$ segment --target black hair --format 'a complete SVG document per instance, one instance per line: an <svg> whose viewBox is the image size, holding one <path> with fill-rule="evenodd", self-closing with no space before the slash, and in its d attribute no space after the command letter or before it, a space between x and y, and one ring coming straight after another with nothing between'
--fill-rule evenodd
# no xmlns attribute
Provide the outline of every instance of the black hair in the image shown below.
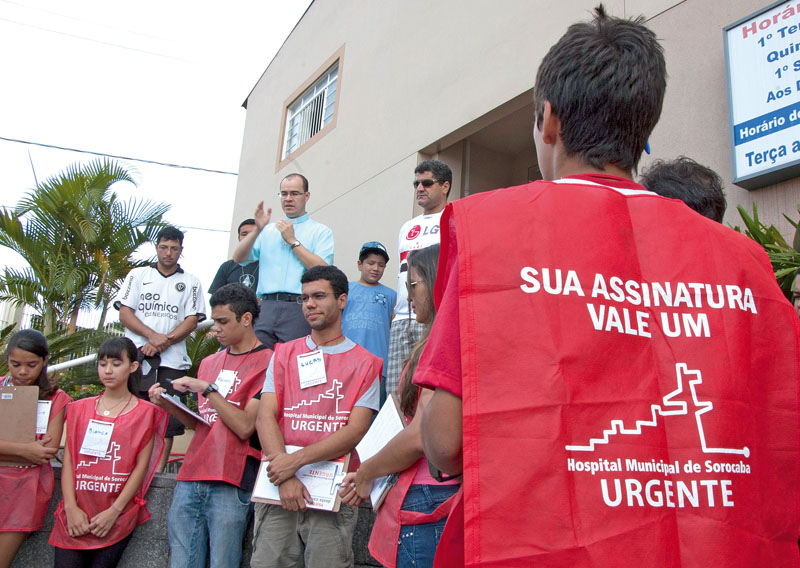
<svg viewBox="0 0 800 568"><path fill-rule="evenodd" d="M387 253L380 249L376 248L368 248L361 251L359 255L359 261L363 262L370 254L376 254L384 258L385 261L388 262L389 258Z"/></svg>
<svg viewBox="0 0 800 568"><path fill-rule="evenodd" d="M123 360L123 353L127 354L128 359L131 363L138 361L138 350L132 340L126 337L114 337L108 339L103 342L98 350L96 359L99 364L100 360L108 358L120 360ZM133 392L142 377L141 364L136 370L128 376L127 387L129 392Z"/></svg>
<svg viewBox="0 0 800 568"><path fill-rule="evenodd" d="M47 365L49 354L49 347L45 336L39 331L32 329L24 329L15 333L7 343L6 352L6 362L12 351L16 349L30 353L43 359L43 365L34 385L39 387L39 400L49 399L56 389L56 385L51 382L48 377Z"/></svg>
<svg viewBox="0 0 800 568"><path fill-rule="evenodd" d="M421 174L425 172L430 171L439 183L449 182L452 190L452 172L450 166L439 160L425 160L417 165L414 171L415 174Z"/></svg>
<svg viewBox="0 0 800 568"><path fill-rule="evenodd" d="M408 254L407 261L409 270L413 267L420 277L422 282L428 291L427 306L431 319L424 324L423 332L420 340L416 343L411 352L400 378L400 403L401 409L407 416L414 416L420 388L412 383L412 379L417 367L423 350L426 344L436 313L435 306L433 298L439 259L440 245L437 244L413 251Z"/></svg>
<svg viewBox="0 0 800 568"><path fill-rule="evenodd" d="M687 204L690 208L711 219L721 223L727 206L721 178L715 171L683 155L674 160L670 161L657 160L642 176L641 183L650 191L662 196L679 199Z"/></svg>
<svg viewBox="0 0 800 568"><path fill-rule="evenodd" d="M243 226L248 225L256 225L256 223L254 219L250 218L246 219L240 223L237 229L237 235Z"/></svg>
<svg viewBox="0 0 800 568"><path fill-rule="evenodd" d="M240 321L242 316L246 313L251 313L254 322L258 318L260 311L260 305L254 292L248 287L240 283L230 283L221 287L213 293L210 299L210 303L211 307L227 305L235 315L237 321Z"/></svg>
<svg viewBox="0 0 800 568"><path fill-rule="evenodd" d="M281 181L281 183L286 180L293 177L297 177L301 179L301 181L304 192L309 192L309 184L308 180L304 175L297 173L290 173L284 177Z"/></svg>
<svg viewBox="0 0 800 568"><path fill-rule="evenodd" d="M158 233L156 237L156 245L162 240L166 240L175 241L179 242L181 246L183 245L184 233L175 227L173 226L164 226Z"/></svg>
<svg viewBox="0 0 800 568"><path fill-rule="evenodd" d="M583 162L603 171L609 163L627 171L633 171L637 166L648 139L660 116L666 85L666 66L662 49L654 33L642 24L645 19L628 20L607 16L602 4L596 8L593 22L573 24L545 56L538 70L534 90L535 125L540 128L546 100L561 123L560 135L567 156L576 155Z"/></svg>
<svg viewBox="0 0 800 568"><path fill-rule="evenodd" d="M335 266L331 265L319 265L309 269L301 276L301 284L304 284L320 280L327 280L330 284L334 294L334 297L338 299L342 294L348 294L348 283L346 275L339 269Z"/></svg>

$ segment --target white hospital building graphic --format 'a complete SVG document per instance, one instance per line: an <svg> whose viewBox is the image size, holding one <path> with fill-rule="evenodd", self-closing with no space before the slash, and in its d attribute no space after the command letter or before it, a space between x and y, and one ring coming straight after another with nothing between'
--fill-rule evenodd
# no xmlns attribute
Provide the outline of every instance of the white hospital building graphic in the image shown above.
<svg viewBox="0 0 800 568"><path fill-rule="evenodd" d="M696 386L702 384L702 378L700 370L689 370L687 364L679 363L675 365L677 381L677 388L665 396L660 404L651 404L651 416L649 420L637 420L632 427L626 427L623 420L616 419L610 421L610 428L603 430L601 438L591 438L586 445L565 445L566 450L576 452L595 452L596 446L609 444L610 436L621 435L641 435L644 427L655 427L658 422L658 415L665 417L669 416L688 415L690 411L687 401L673 400L685 392L685 385L688 384L692 400L699 439L703 454L730 454L741 455L747 458L750 454L749 448L724 448L708 447L702 421L702 415L713 410L713 403L699 400Z"/></svg>
<svg viewBox="0 0 800 568"><path fill-rule="evenodd" d="M350 410L339 410L339 402L344 399L344 395L340 393L343 383L338 380L334 379L331 388L324 392L314 399L310 400L304 400L293 406L284 408L284 413L285 415L290 412L299 410L303 407L310 407L320 402L325 399L335 400L336 404L336 409L335 414L341 414L343 415L350 414Z"/></svg>

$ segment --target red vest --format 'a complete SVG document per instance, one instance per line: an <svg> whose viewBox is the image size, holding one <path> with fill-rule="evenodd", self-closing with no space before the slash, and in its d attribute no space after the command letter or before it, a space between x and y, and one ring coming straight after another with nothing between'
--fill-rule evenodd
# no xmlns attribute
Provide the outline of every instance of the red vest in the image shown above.
<svg viewBox="0 0 800 568"><path fill-rule="evenodd" d="M249 439L242 440L224 424L206 398L198 394L198 413L212 424L211 428L199 421L177 478L181 481L222 481L236 486L240 486L247 455L260 459L260 453L250 447ZM261 349L248 355L234 356L228 355L226 361L226 351L220 351L203 359L198 370L198 379L213 383L222 369L236 370L239 376L225 399L243 411L249 401L261 390L272 353L271 349Z"/></svg>
<svg viewBox="0 0 800 568"><path fill-rule="evenodd" d="M134 409L116 418L106 458L91 457L79 453L89 420L94 419L108 422L112 421L95 413L95 407L98 397L78 400L68 406L66 421L66 442L70 453L77 503L90 519L98 513L109 508L121 491L135 465L137 456L150 440L155 439L147 472L140 486L106 537L99 539L90 533L76 538L69 536L63 498L55 513L55 522L49 541L51 545L68 549L93 549L106 547L118 542L130 534L136 527L151 518L144 498L164 448L164 439L168 417L166 412L148 402L140 400Z"/></svg>
<svg viewBox="0 0 800 568"><path fill-rule="evenodd" d="M306 336L283 344L276 344L273 367L278 413L278 422L286 445L308 446L325 438L347 424L353 406L381 373L382 361L357 344L346 352L337 354L323 353L327 383L301 389L300 385L297 355L311 352L306 343ZM354 471L355 459L351 459L350 471Z"/></svg>
<svg viewBox="0 0 800 568"><path fill-rule="evenodd" d="M748 238L696 214L679 202L645 193L620 191L579 181L563 183L539 182L477 195L451 203L442 219L442 267L447 267L450 239L456 239L463 390L464 552L467 566L798 566L798 465L798 373L800 326L797 315L780 291L764 251ZM606 177L606 181L624 188L625 181Z"/></svg>
<svg viewBox="0 0 800 568"><path fill-rule="evenodd" d="M10 531L31 532L42 528L53 492L54 482L52 467L49 462L39 466L34 465L18 467L8 466L0 466L0 531ZM58 388L49 399L52 401L49 420L52 421L72 399ZM40 434L37 438L42 439Z"/></svg>

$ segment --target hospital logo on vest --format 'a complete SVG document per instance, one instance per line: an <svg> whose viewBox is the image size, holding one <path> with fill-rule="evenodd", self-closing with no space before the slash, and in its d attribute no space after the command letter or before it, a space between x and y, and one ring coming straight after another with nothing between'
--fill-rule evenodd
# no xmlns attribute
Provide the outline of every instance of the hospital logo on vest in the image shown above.
<svg viewBox="0 0 800 568"><path fill-rule="evenodd" d="M648 507L695 508L734 507L734 482L737 476L751 474L751 467L746 461L751 455L748 446L735 448L711 447L704 432L703 419L714 410L712 402L703 399L702 390L703 379L700 370L690 369L686 363L677 363L676 368L677 388L650 406L650 415L620 419L612 419L607 427L597 432L597 436L564 447L570 455L567 459L567 471L589 476L598 480L597 487L606 506L637 508ZM609 457L595 458L589 454L604 448L613 449L615 441L622 441L627 449L636 444L636 438L647 434L647 429L658 427L660 421L679 420L682 416L685 424L691 424L692 436L696 436L699 451L697 461L690 459L668 461L653 458ZM652 442L642 442L642 448L647 448Z"/></svg>
<svg viewBox="0 0 800 568"><path fill-rule="evenodd" d="M186 287L185 283L181 282L177 282L179 283L176 283L175 288L178 292L183 292L186 288Z"/></svg>

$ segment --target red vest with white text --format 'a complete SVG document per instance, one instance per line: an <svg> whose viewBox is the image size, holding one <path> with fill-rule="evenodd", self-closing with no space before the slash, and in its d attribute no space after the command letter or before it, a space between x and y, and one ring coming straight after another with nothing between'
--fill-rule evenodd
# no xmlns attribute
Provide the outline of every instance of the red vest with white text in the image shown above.
<svg viewBox="0 0 800 568"><path fill-rule="evenodd" d="M278 423L287 445L307 446L323 439L347 424L353 406L381 373L382 361L357 344L344 353L323 355L327 379L326 383L302 389L300 385L297 355L311 352L306 343L306 336L286 343L276 345L273 368L278 409Z"/></svg>
<svg viewBox="0 0 800 568"><path fill-rule="evenodd" d="M463 384L464 550L466 566L683 566L798 566L799 470L798 373L800 326L796 313L778 287L765 252L748 238L700 216L678 201L658 197L617 178L595 176L556 183L540 182L476 195L450 204L442 219L442 269L457 248L460 336ZM628 189L613 189L589 180Z"/></svg>
<svg viewBox="0 0 800 568"><path fill-rule="evenodd" d="M206 398L198 393L198 412L203 418L212 423L211 428L198 421L193 438L177 476L179 481L222 481L239 487L248 455L260 460L261 453L250 447L249 439L241 440L231 429L227 427ZM271 349L262 349L246 355L225 357L227 351L220 351L203 359L198 370L198 378L209 383L214 382L223 368L237 371L238 376L226 398L228 402L243 410L249 401L261 390L272 353Z"/></svg>
<svg viewBox="0 0 800 568"><path fill-rule="evenodd" d="M113 420L95 413L95 407L98 397L77 400L68 406L66 420L66 441L70 453L77 504L87 515L90 520L99 513L109 508L122 490L135 466L138 453L153 439L154 444L145 476L134 496L123 510L108 535L101 539L90 533L74 538L69 535L63 498L55 512L55 522L48 544L64 549L93 549L106 547L118 542L130 534L136 527L149 519L150 515L144 498L164 448L164 439L168 417L168 413L148 402L139 399L136 407L116 418L106 457L101 458L85 455L79 453L90 418L108 423Z"/></svg>

